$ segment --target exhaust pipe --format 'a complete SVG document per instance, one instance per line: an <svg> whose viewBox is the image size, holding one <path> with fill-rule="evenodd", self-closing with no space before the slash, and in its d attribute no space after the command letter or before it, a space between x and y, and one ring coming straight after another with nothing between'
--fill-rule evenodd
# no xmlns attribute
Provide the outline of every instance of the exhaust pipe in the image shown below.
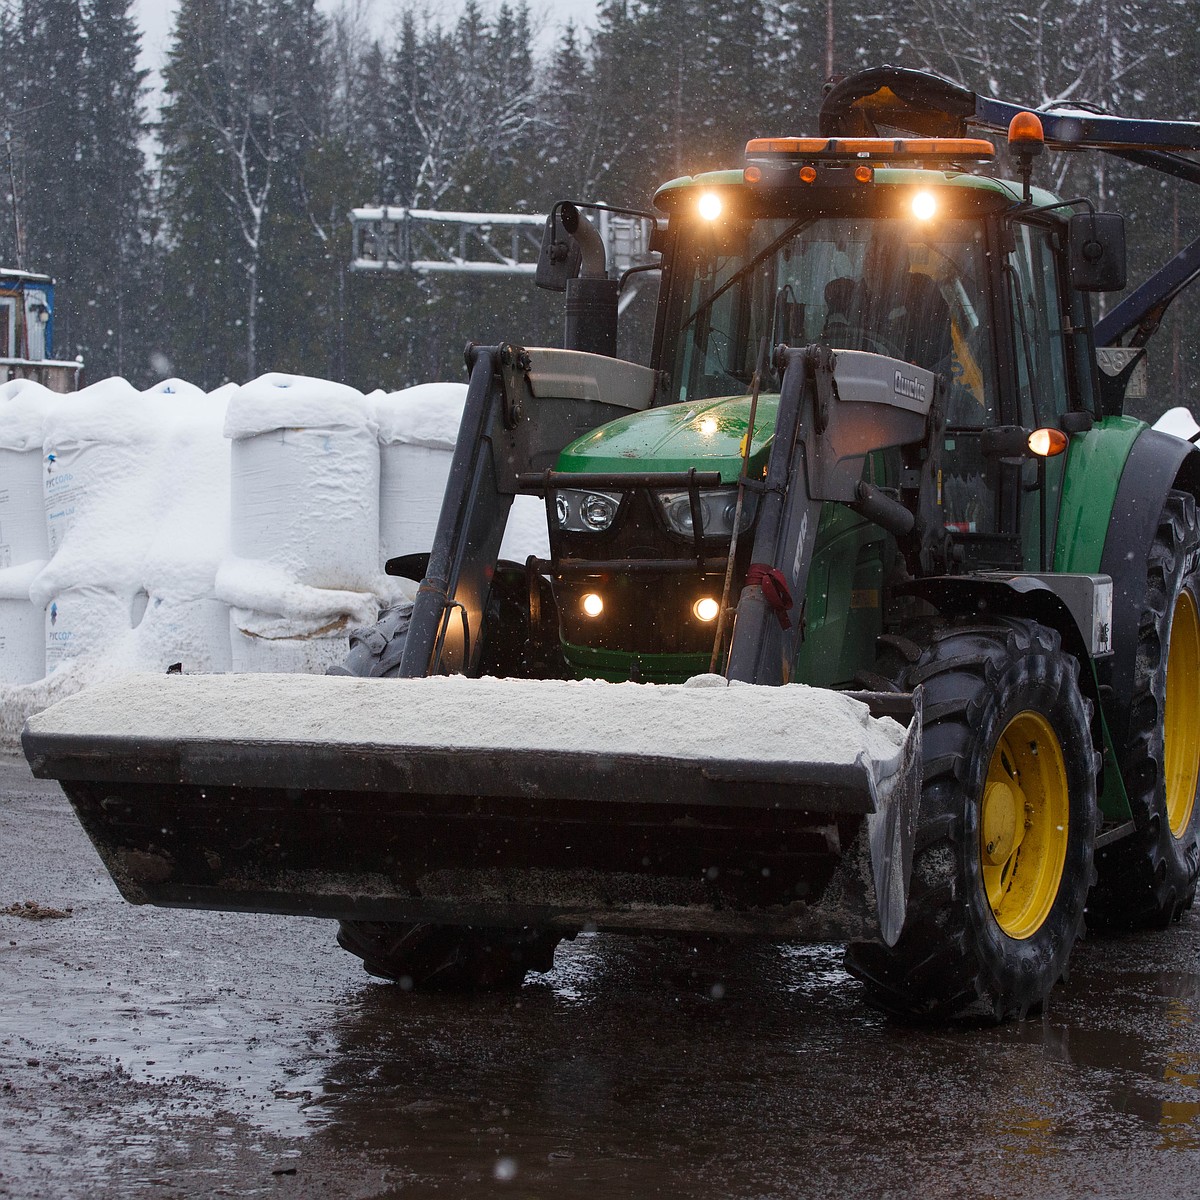
<svg viewBox="0 0 1200 1200"><path fill-rule="evenodd" d="M619 282L607 278L605 247L599 233L574 204L564 203L560 208L562 226L579 246L582 254L582 269L580 277L567 280L564 348L616 357L617 339Z"/></svg>

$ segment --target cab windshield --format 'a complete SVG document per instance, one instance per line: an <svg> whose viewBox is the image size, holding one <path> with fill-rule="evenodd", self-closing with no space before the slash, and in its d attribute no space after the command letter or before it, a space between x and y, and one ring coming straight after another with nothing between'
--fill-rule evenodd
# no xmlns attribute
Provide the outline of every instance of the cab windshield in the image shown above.
<svg viewBox="0 0 1200 1200"><path fill-rule="evenodd" d="M929 227L895 218L842 217L747 219L692 225L681 233L680 264L687 264L676 295L679 326L674 374L679 401L743 394L749 389L760 342L801 346L813 343L888 355L945 375L950 386L948 424L975 428L991 422L995 403L995 384L987 330L983 232L979 221L946 218Z"/></svg>

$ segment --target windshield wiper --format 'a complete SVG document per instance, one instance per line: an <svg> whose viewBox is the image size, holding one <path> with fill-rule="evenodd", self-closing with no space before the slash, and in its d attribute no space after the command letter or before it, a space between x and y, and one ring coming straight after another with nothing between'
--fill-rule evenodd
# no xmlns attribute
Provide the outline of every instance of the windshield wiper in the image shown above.
<svg viewBox="0 0 1200 1200"><path fill-rule="evenodd" d="M815 218L807 217L797 221L751 260L736 272L707 299L700 304L692 314L685 319L680 328L682 330L688 328L700 315L708 310L723 294L755 268L766 258L771 255L806 226L812 223Z"/></svg>

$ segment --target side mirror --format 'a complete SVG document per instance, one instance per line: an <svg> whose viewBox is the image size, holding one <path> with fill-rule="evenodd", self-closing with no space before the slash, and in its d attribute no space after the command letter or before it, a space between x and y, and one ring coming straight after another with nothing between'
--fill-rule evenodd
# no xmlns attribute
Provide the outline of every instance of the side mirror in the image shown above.
<svg viewBox="0 0 1200 1200"><path fill-rule="evenodd" d="M562 217L563 205L556 204L546 221L535 276L535 283L538 288L560 292L565 292L569 280L578 276L581 268L582 252L578 242L568 232L563 223Z"/></svg>
<svg viewBox="0 0 1200 1200"><path fill-rule="evenodd" d="M1118 213L1078 213L1070 216L1068 231L1070 282L1075 290L1091 292L1122 290L1126 285L1126 252L1124 218Z"/></svg>

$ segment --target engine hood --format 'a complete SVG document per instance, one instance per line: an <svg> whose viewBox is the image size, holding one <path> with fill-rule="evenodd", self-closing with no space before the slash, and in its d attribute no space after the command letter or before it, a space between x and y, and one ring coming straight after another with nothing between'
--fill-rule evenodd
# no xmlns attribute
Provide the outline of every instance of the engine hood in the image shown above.
<svg viewBox="0 0 1200 1200"><path fill-rule="evenodd" d="M594 430L568 445L559 456L557 470L564 472L606 472L685 471L691 468L720 472L723 484L735 484L741 472L741 446L749 424L750 396L733 396L662 406L631 414ZM759 394L748 474L753 477L764 473L776 422L778 393Z"/></svg>

